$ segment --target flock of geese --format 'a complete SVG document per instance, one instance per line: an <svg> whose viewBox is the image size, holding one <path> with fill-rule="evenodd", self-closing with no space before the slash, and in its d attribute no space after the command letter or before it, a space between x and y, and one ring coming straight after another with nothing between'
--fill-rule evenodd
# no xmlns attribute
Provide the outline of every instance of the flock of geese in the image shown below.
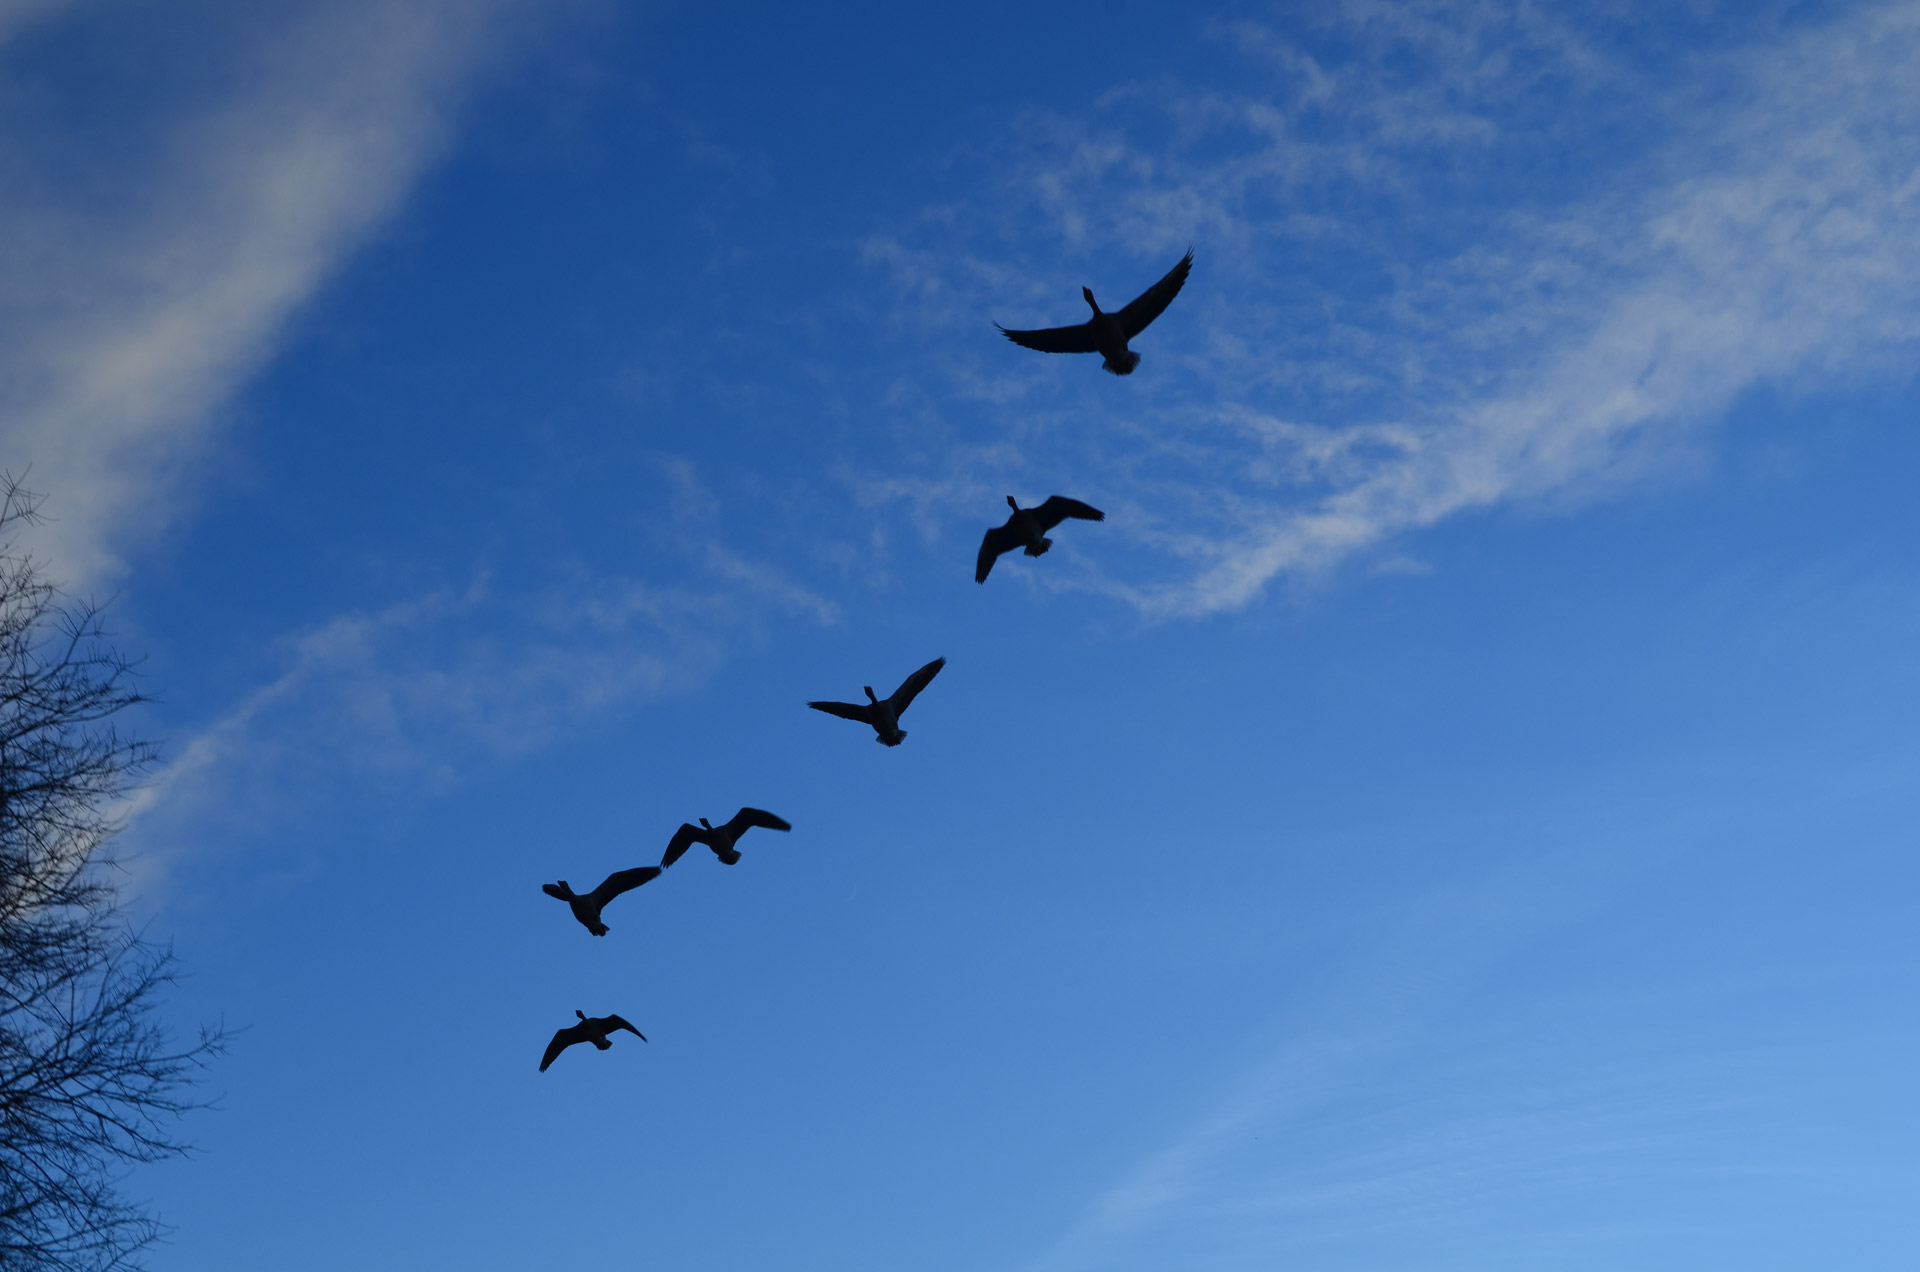
<svg viewBox="0 0 1920 1272"><path fill-rule="evenodd" d="M1100 353L1104 370L1116 375L1131 375L1141 360L1128 344L1164 311L1185 284L1194 256L1191 249L1166 275L1118 312L1102 312L1089 287L1081 290L1093 316L1079 325L1031 330L998 329L1017 345L1047 353ZM610 930L601 917L604 908L618 897L655 880L697 843L706 845L723 865L734 865L742 859L736 845L749 829L792 830L787 820L762 809L743 807L727 822L716 827L705 818L678 827L659 863L613 872L588 894L576 893L566 880L542 885L544 893L567 904L574 918L597 938ZM1056 495L1034 507L1022 509L1011 495L1005 500L1012 511L1005 523L986 531L976 559L975 582L984 583L999 557L1018 548L1034 558L1045 554L1053 543L1046 535L1067 519L1102 521L1105 513L1079 500ZM946 665L942 656L915 670L888 698L878 698L871 686L863 687L867 702L810 701L809 708L872 727L881 745L894 748L907 738L899 719ZM601 1052L612 1048L611 1034L625 1030L646 1041L645 1035L617 1013L592 1018L576 1008L577 1022L555 1032L538 1066L543 1073L569 1046L588 1042Z"/></svg>

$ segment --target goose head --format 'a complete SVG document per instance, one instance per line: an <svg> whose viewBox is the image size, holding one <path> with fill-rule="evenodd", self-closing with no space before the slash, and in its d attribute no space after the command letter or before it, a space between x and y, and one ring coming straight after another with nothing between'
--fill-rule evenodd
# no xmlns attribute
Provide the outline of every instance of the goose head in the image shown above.
<svg viewBox="0 0 1920 1272"><path fill-rule="evenodd" d="M1006 497L1006 502L1011 509L1017 513L1020 509L1014 496L1010 495Z"/></svg>
<svg viewBox="0 0 1920 1272"><path fill-rule="evenodd" d="M576 1009L575 1015L582 1021L586 1021L586 1018L583 1011Z"/></svg>
<svg viewBox="0 0 1920 1272"><path fill-rule="evenodd" d="M711 823L706 818L702 817L698 819L701 826L710 831L713 829Z"/></svg>
<svg viewBox="0 0 1920 1272"><path fill-rule="evenodd" d="M877 704L879 700L870 686L863 686L864 691L871 703Z"/></svg>
<svg viewBox="0 0 1920 1272"><path fill-rule="evenodd" d="M1083 286L1082 291L1085 299L1092 309L1093 313L1097 316L1101 315L1101 311L1089 287Z"/></svg>

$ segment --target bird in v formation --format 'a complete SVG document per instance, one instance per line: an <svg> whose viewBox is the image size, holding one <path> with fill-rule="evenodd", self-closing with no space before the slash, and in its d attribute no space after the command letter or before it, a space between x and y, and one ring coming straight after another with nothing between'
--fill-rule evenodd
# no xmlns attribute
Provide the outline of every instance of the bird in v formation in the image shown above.
<svg viewBox="0 0 1920 1272"><path fill-rule="evenodd" d="M1160 315L1181 290L1192 268L1192 249L1163 277L1118 312L1103 312L1087 286L1081 292L1093 312L1090 320L1075 326L1028 330L998 329L1010 340L1026 348L1049 353L1101 353L1103 369L1117 375L1131 375L1141 358L1127 345ZM608 902L657 878L695 843L705 843L723 864L732 865L741 859L735 845L748 828L790 831L787 821L763 810L745 807L718 828L702 817L698 826L685 822L673 836L659 866L645 866L614 872L589 894L575 894L565 879L542 887L546 893L567 903L575 917L597 937L609 930L599 917ZM1022 509L1012 495L1006 501L1012 510L1006 524L987 530L976 560L976 581L983 584L999 556L1018 548L1037 558L1053 545L1046 533L1066 519L1104 520L1105 513L1077 500L1055 494L1034 508ZM942 656L916 670L887 699L880 698L866 685L867 704L812 700L810 708L870 725L882 745L897 746L908 736L897 721L946 664ZM538 1067L543 1073L565 1049L586 1041L603 1051L611 1048L610 1034L623 1029L646 1041L638 1029L617 1014L590 1018L576 1008L577 1024L556 1031Z"/></svg>
<svg viewBox="0 0 1920 1272"><path fill-rule="evenodd" d="M776 815L759 809L742 807L730 821L716 828L703 817L697 826L684 823L674 835L659 865L636 867L612 873L588 894L578 894L565 879L541 886L543 892L568 904L575 918L595 936L603 936L610 930L601 919L602 909L616 897L652 881L679 859L695 841L708 844L723 864L735 864L741 857L733 845L752 826L790 832L792 825Z"/></svg>
<svg viewBox="0 0 1920 1272"><path fill-rule="evenodd" d="M598 1050L604 1051L611 1048L610 1033L621 1030L632 1033L645 1043L646 1037L628 1021L616 1014L599 1017L586 1017L583 1011L576 1009L578 1023L558 1029L548 1045L539 1066L540 1072L545 1072L558 1056L567 1048L582 1042L590 1042Z"/></svg>
<svg viewBox="0 0 1920 1272"><path fill-rule="evenodd" d="M1034 508L1022 509L1010 494L1005 501L1013 511L1005 524L986 531L976 562L976 583L984 583L999 556L1016 548L1024 548L1026 555L1036 557L1044 554L1053 544L1044 534L1068 518L1100 521L1105 519L1105 513L1078 500L1055 495Z"/></svg>
<svg viewBox="0 0 1920 1272"><path fill-rule="evenodd" d="M756 827L780 831L791 831L791 825L782 818L760 809L743 807L725 824L715 827L705 818L700 818L698 826L688 823L682 824L672 838L661 864L663 869L672 865L696 842L708 845L721 863L727 865L737 864L741 857L733 846L748 829Z"/></svg>
<svg viewBox="0 0 1920 1272"><path fill-rule="evenodd" d="M565 879L542 886L542 891L568 904L575 918L595 936L604 936L609 930L600 917L602 909L615 898L658 877L662 871L662 866L643 866L614 872L588 894L576 894Z"/></svg>
<svg viewBox="0 0 1920 1272"><path fill-rule="evenodd" d="M1026 348L1047 353L1101 353L1104 369L1116 375L1130 375L1140 362L1140 355L1130 350L1127 344L1159 316L1181 290L1192 267L1193 253L1190 247L1184 257L1163 277L1118 312L1102 312L1090 288L1082 286L1083 296L1093 312L1089 321L1073 326L1028 330L1011 330L995 325L1011 341Z"/></svg>
<svg viewBox="0 0 1920 1272"><path fill-rule="evenodd" d="M908 735L898 725L899 718L946 664L946 658L940 657L916 670L887 699L878 699L871 686L862 686L869 700L865 705L831 701L810 701L807 706L838 717L867 724L875 730L878 742L889 747L898 746Z"/></svg>

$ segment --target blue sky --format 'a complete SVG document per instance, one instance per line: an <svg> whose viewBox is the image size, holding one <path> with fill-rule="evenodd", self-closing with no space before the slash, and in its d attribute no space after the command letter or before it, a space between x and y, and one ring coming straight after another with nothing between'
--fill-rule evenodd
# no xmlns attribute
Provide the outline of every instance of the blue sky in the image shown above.
<svg viewBox="0 0 1920 1272"><path fill-rule="evenodd" d="M191 969L169 1011L244 1027L190 1130L203 1151L128 1179L177 1229L155 1269L629 1266L874 1270L1909 1268L1920 1251L1915 937L1920 695L1920 385L1920 5L1349 3L1331 6L979 5L933 15L857 6L127 2L0 3L0 457L49 497L33 549L73 593L102 596L161 698L137 723L169 757L128 810L129 900ZM1196 268L1128 379L1010 347L991 328L1075 321L1081 284L1118 305L1193 245ZM786 815L791 836L750 835L733 870L700 855L612 907L596 942L537 888L654 860L679 822L749 803ZM1003 503L1074 494L1110 514L972 584L972 554ZM893 751L801 704L892 684L936 654L950 659ZM652 1040L534 1066L574 1008L628 1015Z"/></svg>

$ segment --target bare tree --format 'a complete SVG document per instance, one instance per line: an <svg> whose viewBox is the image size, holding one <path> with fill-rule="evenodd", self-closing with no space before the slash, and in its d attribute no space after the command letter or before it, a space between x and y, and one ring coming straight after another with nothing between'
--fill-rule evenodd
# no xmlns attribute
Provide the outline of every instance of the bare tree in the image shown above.
<svg viewBox="0 0 1920 1272"><path fill-rule="evenodd" d="M35 515L36 500L9 475L0 475L0 1269L61 1270L130 1268L161 1231L154 1218L118 1190L127 1168L186 1151L174 1133L176 1117L192 1108L190 1084L225 1042L222 1031L202 1029L192 1045L174 1044L157 1020L160 993L174 978L173 954L133 931L120 909L109 847L117 802L156 756L151 745L120 733L113 718L142 700L129 662L106 643L97 606L65 601L10 536Z"/></svg>

